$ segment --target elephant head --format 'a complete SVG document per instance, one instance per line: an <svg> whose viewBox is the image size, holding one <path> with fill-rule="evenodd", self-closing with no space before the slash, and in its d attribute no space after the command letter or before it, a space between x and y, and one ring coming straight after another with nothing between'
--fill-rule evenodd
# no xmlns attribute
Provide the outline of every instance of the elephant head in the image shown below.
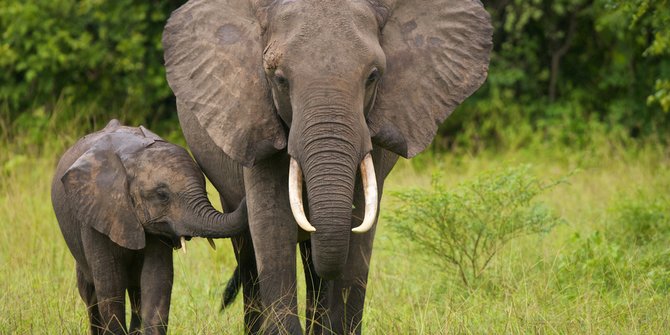
<svg viewBox="0 0 670 335"><path fill-rule="evenodd" d="M376 219L376 197L374 169L368 152L376 145L408 158L422 151L432 141L438 126L458 105L484 82L488 68L492 29L489 17L479 0L429 0L425 1L379 0L261 0L248 2L243 0L191 0L172 14L163 34L168 81L176 96L179 113L193 113L212 139L228 156L248 167L278 151L286 149L291 158L292 208L297 221L311 236L315 267L319 275L329 279L340 273L346 261L352 218L352 202L359 165L367 197L366 218L356 232L365 232ZM303 172L310 220L304 216L300 194Z"/></svg>
<svg viewBox="0 0 670 335"><path fill-rule="evenodd" d="M89 148L67 168L60 179L70 207L77 220L108 236L116 244L129 249L142 249L145 245L145 233L161 235L171 238L175 247L185 247L184 240L191 237L223 238L238 234L246 228L246 202L238 210L230 214L223 214L213 208L207 197L203 174L185 149L166 142L143 127L137 128L123 127L113 120L103 131L82 140L79 144Z"/></svg>

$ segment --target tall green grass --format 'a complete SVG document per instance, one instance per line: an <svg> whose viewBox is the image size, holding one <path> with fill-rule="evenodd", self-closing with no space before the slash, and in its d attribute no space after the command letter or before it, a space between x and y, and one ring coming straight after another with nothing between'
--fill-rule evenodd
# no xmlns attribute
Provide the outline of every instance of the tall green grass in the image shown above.
<svg viewBox="0 0 670 335"><path fill-rule="evenodd" d="M386 182L386 191L401 191L411 187L429 188L433 172L441 172L446 189L477 177L484 171L497 171L524 164L532 166L527 172L540 180L554 180L572 172L567 184L559 185L539 196L564 222L545 234L525 236L512 240L494 258L484 274L482 286L465 287L450 269L435 266L427 254L406 238L393 232L384 216L379 223L371 265L363 332L373 334L528 333L553 334L659 334L670 330L670 273L670 230L670 150L658 144L608 140L605 136L594 139L592 146L575 150L565 146L537 142L529 146L502 151L485 150L472 154L465 151L458 154L425 154L412 161L401 160ZM0 151L0 293L0 334L81 334L87 331L85 308L77 293L73 259L66 247L53 214L49 197L51 177L59 154L88 129L64 127L62 122L41 127L47 135L39 144L25 138L33 135L16 132L11 138L3 136ZM170 320L171 334L238 334L243 332L241 298L225 313L218 312L221 294L235 263L228 241L218 241L218 251L211 251L203 240L190 241L188 254L176 253L175 258L175 279ZM390 211L400 205L386 193L381 211ZM300 295L304 297L304 284L299 282ZM210 185L212 199L216 198Z"/></svg>
<svg viewBox="0 0 670 335"><path fill-rule="evenodd" d="M572 152L569 148L539 146L510 152L484 152L476 156L437 156L419 172L411 163L403 162L390 178L388 190L401 190L418 185L429 188L431 171L439 169L445 176L446 189L455 188L462 182L472 180L484 171L501 170L521 164L532 164L531 173L538 178L552 180L570 173L568 181L540 197L566 221L546 234L528 236L513 240L494 259L485 276L486 283L473 289L463 286L453 272L433 266L426 259L436 255L419 253L420 248L394 234L381 222L373 263L366 319L366 325L375 332L440 334L459 333L626 334L651 334L666 333L670 319L667 312L670 302L666 275L670 265L666 260L670 250L667 231L670 227L670 156L667 148L653 144L628 143L623 145L607 145L587 151ZM644 243L633 242L640 233L647 237ZM393 202L386 198L385 210L394 208Z"/></svg>

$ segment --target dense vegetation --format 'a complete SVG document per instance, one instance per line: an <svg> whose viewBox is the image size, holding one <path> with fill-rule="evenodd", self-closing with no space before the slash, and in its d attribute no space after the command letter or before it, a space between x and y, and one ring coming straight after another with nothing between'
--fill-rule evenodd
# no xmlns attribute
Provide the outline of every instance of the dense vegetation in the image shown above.
<svg viewBox="0 0 670 335"><path fill-rule="evenodd" d="M561 141L571 145L584 145L589 131L596 125L623 136L653 136L670 128L670 10L669 0L485 0L484 4L491 13L494 26L494 48L488 82L442 128L442 140L436 141L435 150L458 147L475 148L493 144L513 147L528 140L532 134L543 133L543 140ZM104 124L111 115L130 123L143 123L153 127L175 128L174 101L164 78L161 44L162 28L169 14L183 2L178 0L137 1L77 0L6 0L0 8L0 122L5 133L34 127L52 116L59 102L71 106L90 106L78 111L78 124L85 124L88 129Z"/></svg>
<svg viewBox="0 0 670 335"><path fill-rule="evenodd" d="M512 146L527 142L532 135L543 134L543 140L559 141L571 146L584 145L594 127L603 127L608 132L635 137L651 135L667 131L670 124L670 9L670 2L666 0L560 0L554 1L494 0L484 2L491 13L495 28L494 37L494 49L487 83L444 127L444 134L463 134L469 131L464 125L476 124L471 133L462 138L470 140L464 143L468 147L481 144L472 140L491 142Z"/></svg>
<svg viewBox="0 0 670 335"><path fill-rule="evenodd" d="M110 116L122 117L126 122L152 124L169 118L173 109L172 93L166 83L161 44L162 29L170 13L184 1L161 1L39 0L32 1L6 0L0 8L0 104L3 108L2 122L10 125L16 130L33 127L53 115L58 103L70 106L97 106L80 111L89 128L96 124L105 124Z"/></svg>

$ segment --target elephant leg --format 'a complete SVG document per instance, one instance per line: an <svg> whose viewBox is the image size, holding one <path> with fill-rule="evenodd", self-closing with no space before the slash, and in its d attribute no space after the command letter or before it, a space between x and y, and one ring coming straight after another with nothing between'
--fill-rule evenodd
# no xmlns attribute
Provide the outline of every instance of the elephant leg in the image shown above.
<svg viewBox="0 0 670 335"><path fill-rule="evenodd" d="M262 312L262 306L259 295L260 288L258 282L258 276L253 245L249 231L247 231L240 236L233 237L232 241L238 263L240 280L242 284L244 305L244 316L245 332L251 334L259 334L263 323Z"/></svg>
<svg viewBox="0 0 670 335"><path fill-rule="evenodd" d="M327 300L327 292L326 288L327 282L321 279L316 272L311 255L311 242L307 240L299 243L306 284L306 324L305 326L306 334L323 334L325 329L330 329L330 321L327 316L326 306Z"/></svg>
<svg viewBox="0 0 670 335"><path fill-rule="evenodd" d="M131 307L131 319L129 329L130 334L141 334L141 289L140 285L141 281L141 271L143 263L142 257L137 257L134 261L130 271L131 277L128 286L128 295Z"/></svg>
<svg viewBox="0 0 670 335"><path fill-rule="evenodd" d="M140 326L141 328L141 318L140 314L141 308L141 294L140 287L134 284L128 287L128 294L131 307L131 319L129 329L130 334L141 334Z"/></svg>
<svg viewBox="0 0 670 335"><path fill-rule="evenodd" d="M244 181L246 188L250 232L253 240L253 245L257 264L259 292L263 306L264 323L262 331L273 334L278 333L301 334L302 332L297 314L296 273L296 258L297 226L292 217L288 200L288 158L285 154L279 154L257 163L253 168L244 169Z"/></svg>
<svg viewBox="0 0 670 335"><path fill-rule="evenodd" d="M102 334L127 334L125 319L125 287L122 287L124 281L115 278L113 276L107 278L93 281L96 288L96 293L98 300L98 307L101 318ZM103 283L107 280L116 282L114 283Z"/></svg>
<svg viewBox="0 0 670 335"><path fill-rule="evenodd" d="M262 322L261 304L259 294L258 276L252 240L249 230L237 236L232 237L231 241L239 269L239 281L242 285L244 308L244 317L245 333L254 334L260 333ZM230 192L222 192L220 199L224 212L230 212L234 210L238 207L240 201L238 197L231 196Z"/></svg>
<svg viewBox="0 0 670 335"><path fill-rule="evenodd" d="M141 309L142 329L145 334L166 334L167 332L171 295L173 280L173 255L171 243L158 237L152 236L147 236L146 246L144 250L144 259L141 274Z"/></svg>
<svg viewBox="0 0 670 335"><path fill-rule="evenodd" d="M132 252L117 245L106 236L88 227L82 227L82 240L91 271L100 317L101 334L127 334L125 315L125 296L128 283L127 272L127 260Z"/></svg>
<svg viewBox="0 0 670 335"><path fill-rule="evenodd" d="M125 319L125 287L122 287L124 281L115 278L112 276L107 278L102 278L94 280L98 302L98 307L101 318L102 334L127 334ZM105 280L114 281L115 283L104 284Z"/></svg>
<svg viewBox="0 0 670 335"><path fill-rule="evenodd" d="M102 329L101 317L98 308L98 304L93 283L86 279L84 273L77 263L76 271L77 273L77 282L79 294L87 306L87 312L89 320L90 334L94 335L101 334L100 330Z"/></svg>

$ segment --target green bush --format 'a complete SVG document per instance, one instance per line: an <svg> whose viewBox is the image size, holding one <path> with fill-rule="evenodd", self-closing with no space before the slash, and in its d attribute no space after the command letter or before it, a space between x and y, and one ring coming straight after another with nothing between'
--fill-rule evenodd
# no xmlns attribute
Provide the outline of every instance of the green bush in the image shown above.
<svg viewBox="0 0 670 335"><path fill-rule="evenodd" d="M491 14L494 27L494 43L488 79L482 88L466 101L440 129L442 139L436 140L437 151L452 147L480 150L483 146L513 148L540 140L581 148L591 145L591 133L601 130L626 133L629 137L647 137L660 136L665 142L670 128L670 14L670 1L630 0L621 1L605 0L536 0L490 0L483 3Z"/></svg>
<svg viewBox="0 0 670 335"><path fill-rule="evenodd" d="M144 1L122 0L117 1L101 0L5 0L0 8L0 102L11 110L10 121L17 119L19 114L34 108L46 107L46 112L50 113L57 100L66 100L69 104L84 105L96 103L105 108L109 115L122 108L132 108L146 115L155 115L159 106L166 103L171 96L171 92L166 84L161 43L162 30L169 14L183 2L172 0Z"/></svg>
<svg viewBox="0 0 670 335"><path fill-rule="evenodd" d="M497 252L509 241L520 236L548 231L561 220L545 206L536 200L537 196L559 182L544 185L530 174L529 167L525 166L498 172L488 172L451 190L447 189L439 178L435 177L430 191L416 189L391 193L400 202L398 207L392 211L388 218L397 232L412 241L419 247L431 255L431 259L446 267L454 269L466 286L474 284L481 276Z"/></svg>

